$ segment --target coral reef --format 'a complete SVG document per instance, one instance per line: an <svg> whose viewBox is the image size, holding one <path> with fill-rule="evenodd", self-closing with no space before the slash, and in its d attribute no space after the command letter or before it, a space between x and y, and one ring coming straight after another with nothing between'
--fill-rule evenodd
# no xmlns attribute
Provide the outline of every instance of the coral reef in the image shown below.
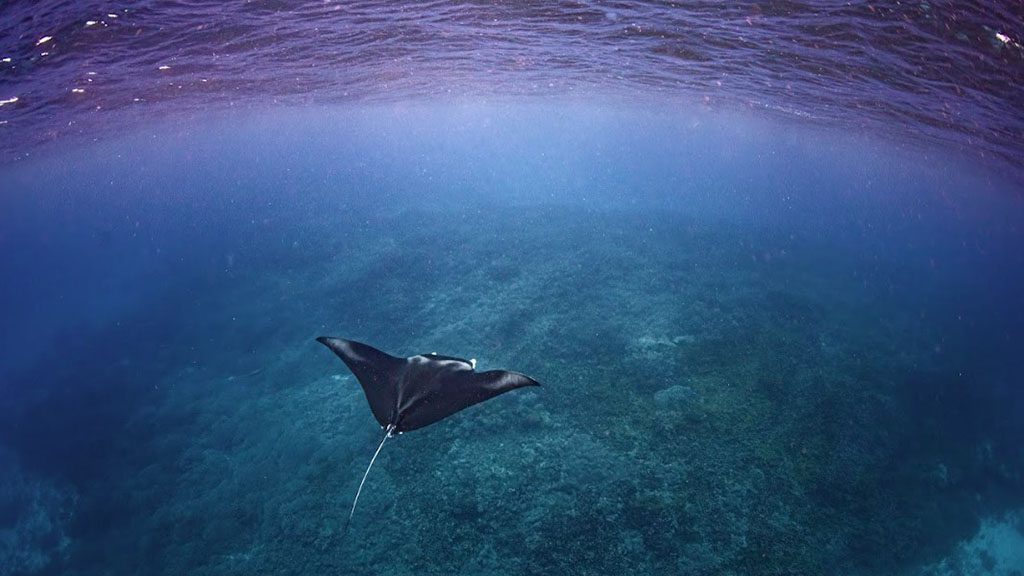
<svg viewBox="0 0 1024 576"><path fill-rule="evenodd" d="M69 544L68 529L76 509L76 495L66 487L60 487L46 480L26 473L22 468L15 454L0 445L0 576L35 573L67 559Z"/></svg>
<svg viewBox="0 0 1024 576"><path fill-rule="evenodd" d="M125 379L144 387L104 429L85 429L111 447L102 456L115 473L78 480L86 508L50 568L19 559L21 570L69 574L511 574L892 574L937 562L977 530L983 513L1020 504L1022 457L1011 440L1019 431L989 394L972 347L927 315L970 292L944 277L922 286L919 269L856 250L845 241L803 237L797 232L625 210L583 211L557 206L465 212L426 209L366 217L329 215L274 241L274 246L234 250L231 271L200 281L165 305L175 313L157 345L135 344ZM341 364L312 342L323 333L365 340L394 353L442 352L478 358L481 368L510 367L536 376L545 387L505 396L387 444L369 478L349 534L340 533L352 495L380 434L358 387ZM89 370L80 357L77 376L97 377L111 368ZM59 402L43 396L33 414ZM114 518L103 497L120 500Z"/></svg>
<svg viewBox="0 0 1024 576"><path fill-rule="evenodd" d="M958 545L950 556L921 570L920 576L957 576L975 574L990 574L994 576L1018 576L1024 572L1024 511L1016 510L997 516L985 518L976 534Z"/></svg>

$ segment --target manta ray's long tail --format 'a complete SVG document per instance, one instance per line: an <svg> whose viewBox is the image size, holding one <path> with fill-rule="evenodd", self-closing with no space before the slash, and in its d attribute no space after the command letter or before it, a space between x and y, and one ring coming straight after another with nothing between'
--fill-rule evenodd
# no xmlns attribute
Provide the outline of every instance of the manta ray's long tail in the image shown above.
<svg viewBox="0 0 1024 576"><path fill-rule="evenodd" d="M374 454L365 472L359 485L348 517L343 530L343 536L346 534L350 523L353 516L362 490L369 473L385 442L391 435L394 429L394 425L389 425L386 430L385 434Z"/></svg>

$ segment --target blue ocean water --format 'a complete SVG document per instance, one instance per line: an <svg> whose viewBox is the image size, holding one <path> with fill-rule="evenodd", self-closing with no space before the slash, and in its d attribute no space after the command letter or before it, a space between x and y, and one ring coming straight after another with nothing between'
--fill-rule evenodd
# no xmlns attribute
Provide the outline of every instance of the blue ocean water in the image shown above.
<svg viewBox="0 0 1024 576"><path fill-rule="evenodd" d="M1020 574L1024 569L1023 231L1021 6L1013 3L497 3L9 2L0 9L0 424L0 574L820 574L889 575ZM382 435L351 372L313 339L324 334L356 339L401 356L436 351L530 374L544 386L514 391L388 442L369 476L348 532L343 530L360 478Z"/></svg>

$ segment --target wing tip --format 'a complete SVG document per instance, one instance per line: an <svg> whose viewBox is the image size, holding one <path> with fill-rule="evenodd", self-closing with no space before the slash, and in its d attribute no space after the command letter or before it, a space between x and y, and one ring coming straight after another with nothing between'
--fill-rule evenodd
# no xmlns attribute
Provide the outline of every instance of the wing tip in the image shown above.
<svg viewBox="0 0 1024 576"><path fill-rule="evenodd" d="M314 339L318 342L332 349L339 345L339 344L347 342L347 340L341 338L328 336L321 336Z"/></svg>
<svg viewBox="0 0 1024 576"><path fill-rule="evenodd" d="M541 387L542 385L540 382L531 377L521 373L515 372L512 373L526 380L526 383L522 386L534 386Z"/></svg>
<svg viewBox="0 0 1024 576"><path fill-rule="evenodd" d="M325 336L321 336L314 339L318 342L322 344L337 355L343 359L345 359L349 352L350 345L350 341L341 338Z"/></svg>

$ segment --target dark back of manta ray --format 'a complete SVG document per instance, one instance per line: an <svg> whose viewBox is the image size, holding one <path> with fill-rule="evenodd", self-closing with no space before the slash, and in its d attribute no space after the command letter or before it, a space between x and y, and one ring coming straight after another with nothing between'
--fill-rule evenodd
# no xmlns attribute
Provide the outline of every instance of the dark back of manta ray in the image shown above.
<svg viewBox="0 0 1024 576"><path fill-rule="evenodd" d="M396 433L406 432L430 425L468 407L514 389L540 385L536 380L519 373L505 370L475 371L474 363L457 357L428 354L402 358L390 355L364 343L332 337L321 337L316 340L331 349L350 369L362 387L373 414L380 425Z"/></svg>
<svg viewBox="0 0 1024 576"><path fill-rule="evenodd" d="M519 373L501 370L475 372L475 362L455 357L430 354L403 358L395 357L362 343L338 338L320 337L318 341L325 345L341 358L360 382L374 416L386 432L368 465L354 497L351 509L342 531L346 534L367 477L386 440L394 435L424 427L441 420L463 409L514 389L526 386L540 386L535 380Z"/></svg>

